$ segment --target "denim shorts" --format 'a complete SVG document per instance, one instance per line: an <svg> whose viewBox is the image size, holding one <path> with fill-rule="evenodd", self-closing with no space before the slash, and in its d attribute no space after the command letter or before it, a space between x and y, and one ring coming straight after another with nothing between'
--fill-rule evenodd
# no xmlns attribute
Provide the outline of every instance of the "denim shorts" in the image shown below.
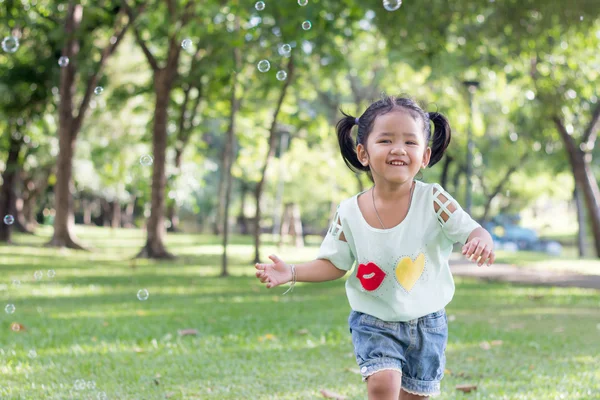
<svg viewBox="0 0 600 400"><path fill-rule="evenodd" d="M396 370L402 374L401 388L410 393L426 396L434 396L440 394L440 383L443 378L446 360L445 356L448 334L448 327L445 309L437 311L414 320L399 322L387 322L370 315L353 310L350 314L348 320L357 362L364 382L370 375L382 370Z"/></svg>

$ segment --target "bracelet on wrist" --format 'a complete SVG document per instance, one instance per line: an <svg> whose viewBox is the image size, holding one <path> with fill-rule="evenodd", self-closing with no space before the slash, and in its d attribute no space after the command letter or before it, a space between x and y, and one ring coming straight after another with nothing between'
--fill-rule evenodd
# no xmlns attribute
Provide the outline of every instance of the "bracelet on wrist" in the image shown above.
<svg viewBox="0 0 600 400"><path fill-rule="evenodd" d="M294 286L296 282L296 273L295 264L291 264L290 266L292 273L292 282L288 290L282 294L284 295L293 290Z"/></svg>

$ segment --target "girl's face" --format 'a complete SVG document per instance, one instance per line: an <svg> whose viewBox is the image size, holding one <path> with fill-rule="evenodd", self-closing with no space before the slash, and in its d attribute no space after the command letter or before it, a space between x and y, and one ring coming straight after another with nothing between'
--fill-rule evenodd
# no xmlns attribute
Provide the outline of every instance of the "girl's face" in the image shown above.
<svg viewBox="0 0 600 400"><path fill-rule="evenodd" d="M393 184L401 184L412 181L421 168L427 167L432 150L427 146L423 132L422 122L414 119L408 112L397 110L376 117L372 130L367 140L366 146L360 144L356 147L359 159L364 166L369 165L376 184L383 181Z"/></svg>

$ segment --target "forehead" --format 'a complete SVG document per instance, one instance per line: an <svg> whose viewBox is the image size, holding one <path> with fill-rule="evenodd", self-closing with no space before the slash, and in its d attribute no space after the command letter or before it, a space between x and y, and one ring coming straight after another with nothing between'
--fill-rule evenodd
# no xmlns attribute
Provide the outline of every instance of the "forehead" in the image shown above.
<svg viewBox="0 0 600 400"><path fill-rule="evenodd" d="M407 132L414 133L421 133L422 129L422 123L406 111L396 110L380 115L376 117L373 125L372 134L383 133L381 132L400 133Z"/></svg>

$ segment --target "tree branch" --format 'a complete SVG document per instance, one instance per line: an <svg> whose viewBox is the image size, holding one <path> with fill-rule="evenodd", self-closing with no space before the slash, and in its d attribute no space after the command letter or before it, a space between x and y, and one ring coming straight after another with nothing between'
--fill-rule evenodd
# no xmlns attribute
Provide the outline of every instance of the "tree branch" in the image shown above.
<svg viewBox="0 0 600 400"><path fill-rule="evenodd" d="M184 8L183 15L181 21L181 27L184 27L191 20L194 15L195 14L191 12L191 10L194 4L193 0L188 0Z"/></svg>
<svg viewBox="0 0 600 400"><path fill-rule="evenodd" d="M160 69L157 62L155 57L152 54L142 38L140 34L138 29L133 25L133 29L136 40L140 46L150 65L154 72ZM130 19L131 20L135 20L136 17L133 11L129 6L126 0L122 0L122 3Z"/></svg>
<svg viewBox="0 0 600 400"><path fill-rule="evenodd" d="M592 114L592 118L586 129L584 133L583 139L583 143L587 143L590 142L594 143L597 139L598 133L600 130L600 103L598 103Z"/></svg>
<svg viewBox="0 0 600 400"><path fill-rule="evenodd" d="M83 118L88 107L94 89L98 81L98 78L109 56L112 55L120 43L130 25L135 21L130 17L127 23L119 30L117 26L119 23L119 15L117 15L115 24L114 33L111 37L108 45L103 50L97 67L93 74L89 78L83 99L82 99L74 121L75 127L74 132L78 132L83 120Z"/></svg>

